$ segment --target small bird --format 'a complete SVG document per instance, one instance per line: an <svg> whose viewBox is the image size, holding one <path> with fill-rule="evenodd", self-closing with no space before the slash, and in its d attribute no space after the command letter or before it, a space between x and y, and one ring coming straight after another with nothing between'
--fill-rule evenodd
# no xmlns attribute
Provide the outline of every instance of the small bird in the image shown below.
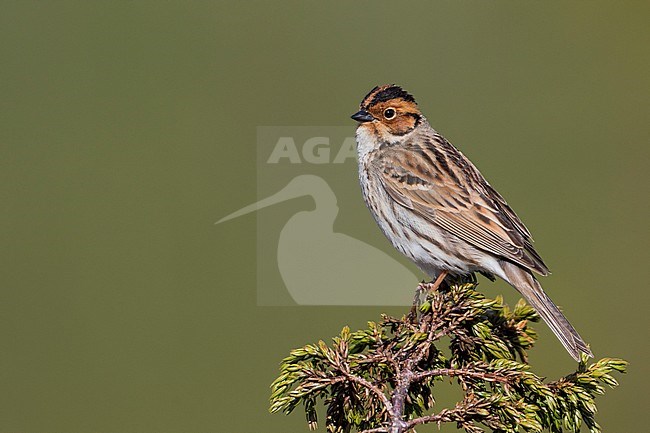
<svg viewBox="0 0 650 433"><path fill-rule="evenodd" d="M360 185L365 202L381 230L394 247L416 264L424 273L435 280L434 287L438 287L447 275L461 276L479 272L493 279L495 274L517 289L545 321L572 357L579 362L581 353L592 356L591 350L559 309L545 293L533 274L548 275L549 270L533 247L531 234L505 200L485 179L475 166L455 147L434 129L420 111L413 96L397 85L384 85L373 88L361 102L359 111L350 117L358 122L356 133Z"/></svg>

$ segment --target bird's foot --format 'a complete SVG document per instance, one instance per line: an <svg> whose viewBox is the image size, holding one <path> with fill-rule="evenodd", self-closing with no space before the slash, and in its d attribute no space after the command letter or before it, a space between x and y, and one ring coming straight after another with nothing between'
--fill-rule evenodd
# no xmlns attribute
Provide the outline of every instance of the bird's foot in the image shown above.
<svg viewBox="0 0 650 433"><path fill-rule="evenodd" d="M417 287L415 293L412 306L408 314L408 318L411 323L417 323L419 320L419 316L420 308L422 304L422 294L427 292L429 284L422 281Z"/></svg>
<svg viewBox="0 0 650 433"><path fill-rule="evenodd" d="M416 290L412 306L407 317L411 323L419 323L419 314L423 299L422 296L424 294L429 294L434 292L439 289L448 275L448 271L442 271L438 276L435 281L426 283L428 282L421 281ZM426 299L426 295L424 298Z"/></svg>

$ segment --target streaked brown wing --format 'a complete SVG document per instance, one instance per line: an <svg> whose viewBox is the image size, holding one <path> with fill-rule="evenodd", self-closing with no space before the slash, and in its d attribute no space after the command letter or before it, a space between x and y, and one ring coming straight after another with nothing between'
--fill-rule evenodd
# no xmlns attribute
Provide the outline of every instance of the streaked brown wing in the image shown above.
<svg viewBox="0 0 650 433"><path fill-rule="evenodd" d="M443 229L479 249L507 259L544 275L548 274L548 269L532 246L529 232L503 199L484 179L471 163L454 148L443 151L431 148L432 143L425 147L418 143L410 146L384 148L378 157L375 166L385 190L396 202ZM459 158L465 167L458 167ZM462 171L470 170L471 174ZM454 152L451 156L446 152Z"/></svg>

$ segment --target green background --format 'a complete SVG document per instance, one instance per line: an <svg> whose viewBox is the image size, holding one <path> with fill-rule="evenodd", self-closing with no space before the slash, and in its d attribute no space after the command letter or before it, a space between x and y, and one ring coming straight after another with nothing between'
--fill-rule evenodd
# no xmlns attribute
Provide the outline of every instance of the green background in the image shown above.
<svg viewBox="0 0 650 433"><path fill-rule="evenodd" d="M636 420L647 411L648 365L648 184L650 90L650 9L647 2L494 2L490 1L354 2L0 2L0 288L0 433L96 432L306 432L302 415L284 416L267 414L268 386L276 374L278 361L293 347L335 334L345 323L358 328L384 311L400 315L401 308L256 307L255 214L215 227L215 220L256 200L256 126L267 125L354 125L348 117L371 86L388 82L399 83L415 94L429 120L476 163L532 230L539 250L554 273L543 282L599 356L619 356L633 362L620 387L599 400L599 420L607 432L639 431ZM536 371L554 378L575 367L546 327L539 326L541 340L531 358ZM389 248L368 215L361 226L342 207L335 229ZM503 292L510 302L517 297L505 284L481 283L490 296ZM310 205L305 198L280 207L288 215ZM361 200L354 172L346 194Z"/></svg>

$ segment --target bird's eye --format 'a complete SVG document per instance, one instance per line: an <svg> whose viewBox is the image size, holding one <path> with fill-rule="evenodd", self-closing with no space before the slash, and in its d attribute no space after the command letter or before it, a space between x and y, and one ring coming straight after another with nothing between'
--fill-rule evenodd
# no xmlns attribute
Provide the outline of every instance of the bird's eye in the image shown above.
<svg viewBox="0 0 650 433"><path fill-rule="evenodd" d="M396 113L395 109L391 108L386 108L388 109L385 109L383 114L385 119L389 120L393 119L396 115Z"/></svg>

